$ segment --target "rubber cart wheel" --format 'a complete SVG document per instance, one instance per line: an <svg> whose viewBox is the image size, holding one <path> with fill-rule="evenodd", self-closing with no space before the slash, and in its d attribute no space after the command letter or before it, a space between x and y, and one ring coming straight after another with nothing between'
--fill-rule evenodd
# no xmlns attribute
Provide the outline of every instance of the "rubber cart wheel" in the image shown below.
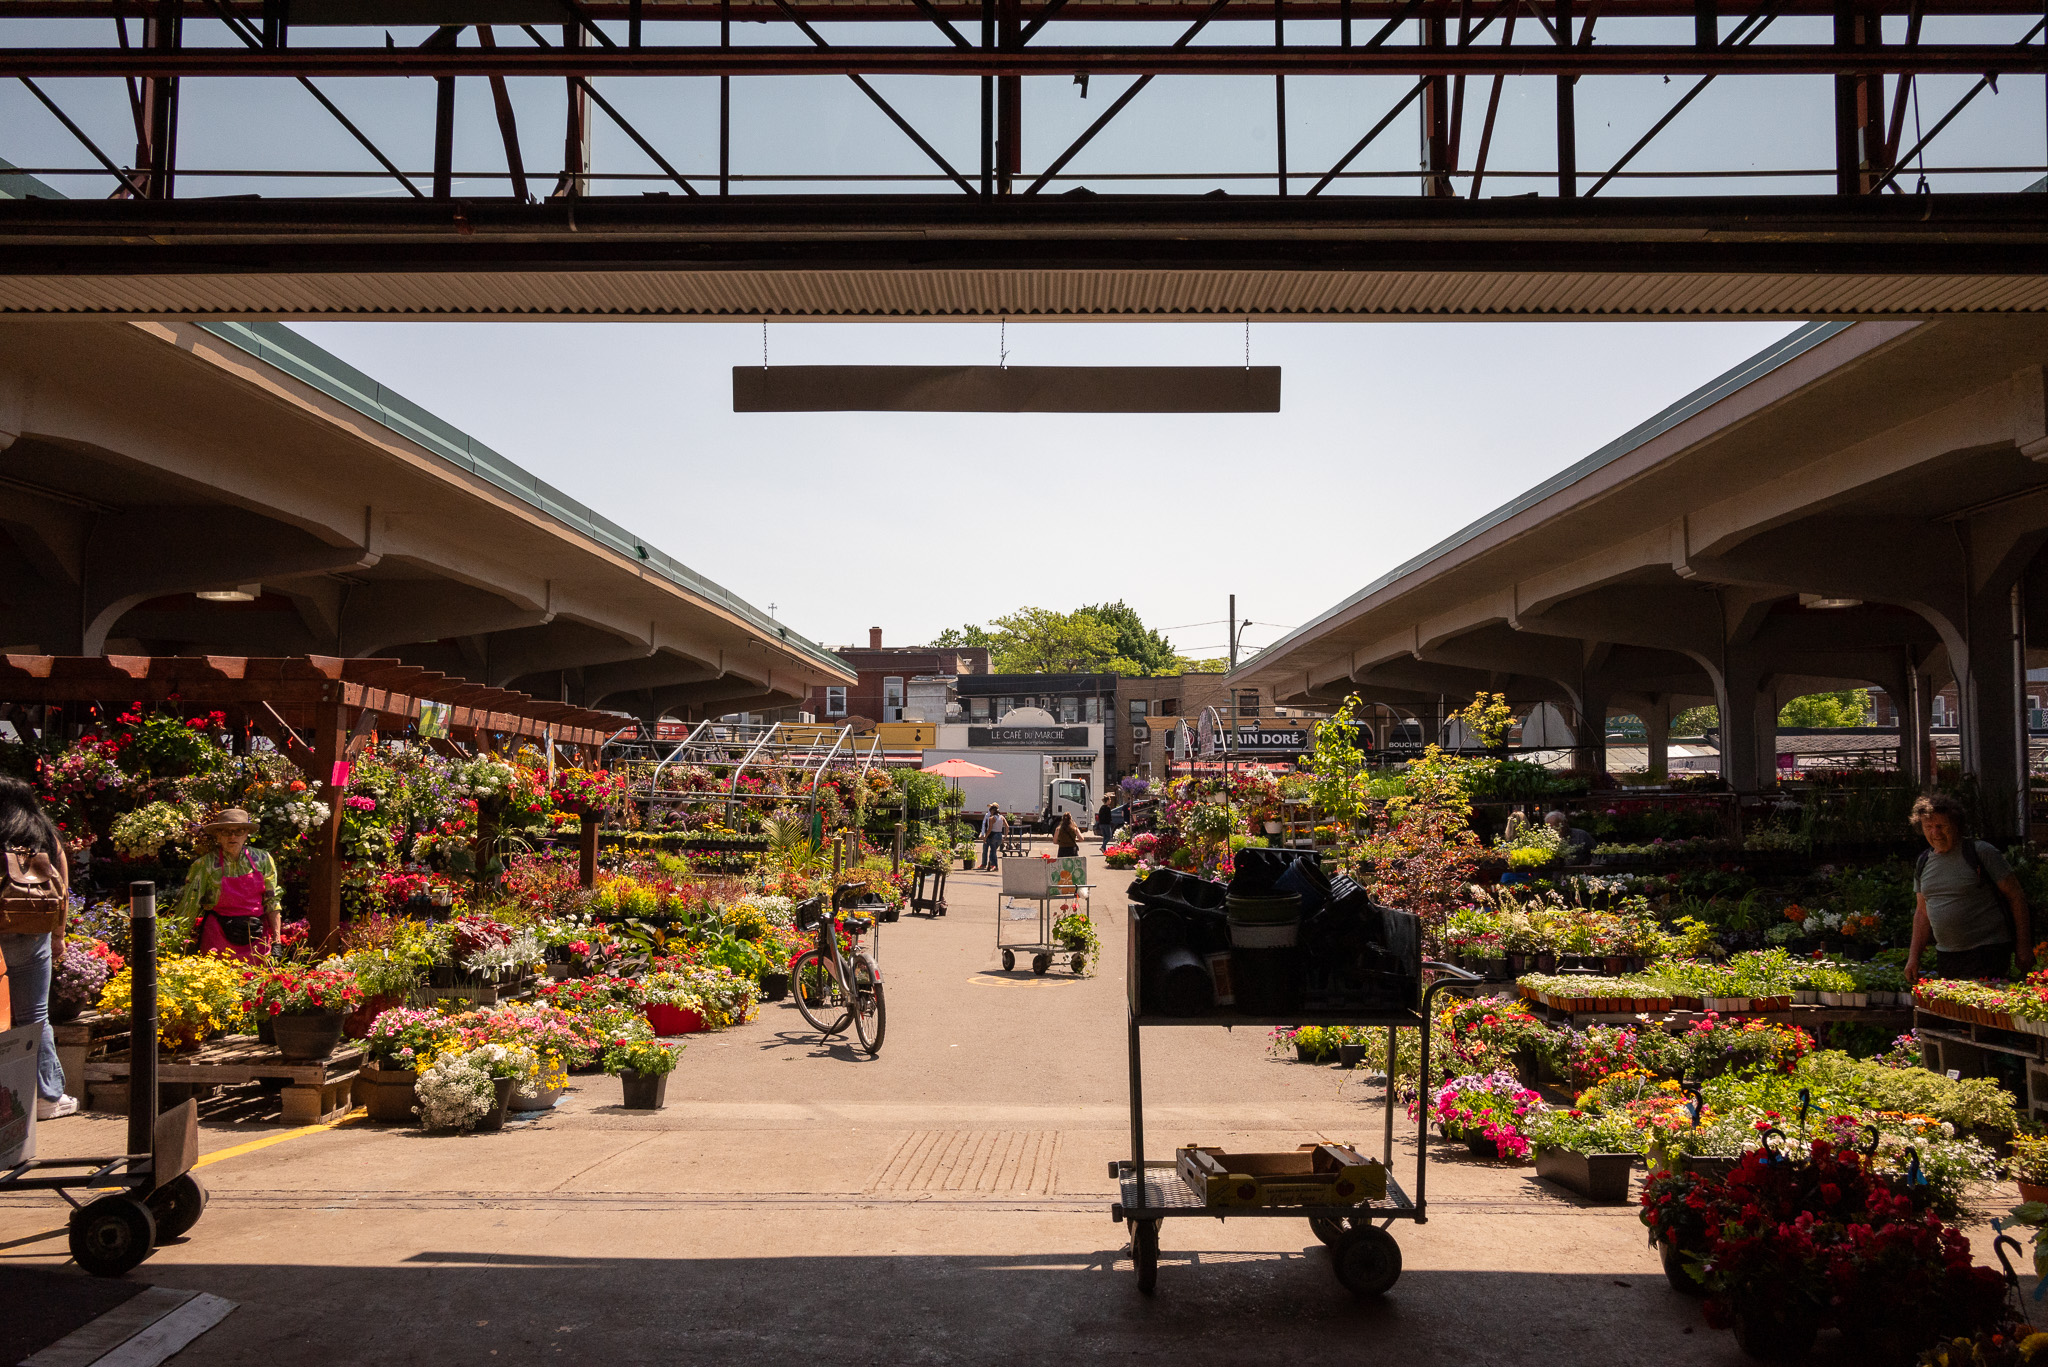
<svg viewBox="0 0 2048 1367"><path fill-rule="evenodd" d="M155 1222L155 1243L160 1245L181 1236L192 1228L203 1214L209 1196L206 1187L195 1177L187 1172L158 1188L145 1199Z"/></svg>
<svg viewBox="0 0 2048 1367"><path fill-rule="evenodd" d="M1051 953L1039 953L1032 959L1032 971L1036 974L1043 975L1049 972L1053 962Z"/></svg>
<svg viewBox="0 0 2048 1367"><path fill-rule="evenodd" d="M156 1238L156 1223L146 1204L124 1193L102 1197L73 1212L69 1221L69 1246L74 1259L92 1276L119 1277L140 1264L150 1253Z"/></svg>
<svg viewBox="0 0 2048 1367"><path fill-rule="evenodd" d="M1402 1258L1396 1240L1383 1229L1367 1225L1350 1229L1331 1249L1336 1274L1340 1282L1357 1297L1367 1298L1381 1296L1394 1285L1402 1272Z"/></svg>
<svg viewBox="0 0 2048 1367"><path fill-rule="evenodd" d="M1003 950L1001 958L1004 971L1010 971L1014 970L1015 964L1015 958L1014 953L1008 950Z"/></svg>
<svg viewBox="0 0 2048 1367"><path fill-rule="evenodd" d="M1085 974L1087 963L1087 955L1083 952L1078 952L1072 955L1070 963L1072 971L1078 975Z"/></svg>
<svg viewBox="0 0 2048 1367"><path fill-rule="evenodd" d="M1348 1217L1333 1217L1311 1216L1308 1221L1312 1232L1324 1245L1333 1247L1339 1244L1352 1227Z"/></svg>
<svg viewBox="0 0 2048 1367"><path fill-rule="evenodd" d="M1159 1247L1159 1219L1139 1219L1132 1223L1132 1254L1141 1293L1149 1296L1155 1293Z"/></svg>

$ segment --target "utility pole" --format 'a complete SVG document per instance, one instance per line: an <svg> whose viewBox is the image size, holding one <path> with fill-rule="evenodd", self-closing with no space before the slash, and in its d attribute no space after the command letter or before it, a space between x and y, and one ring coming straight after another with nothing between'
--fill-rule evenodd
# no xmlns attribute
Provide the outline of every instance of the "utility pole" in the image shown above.
<svg viewBox="0 0 2048 1367"><path fill-rule="evenodd" d="M1226 678L1235 671L1238 661L1238 635L1236 623L1235 595L1231 593L1226 623L1228 642L1228 669ZM1237 692L1234 682L1227 685L1230 699L1230 742L1235 743L1238 725L1237 704Z"/></svg>

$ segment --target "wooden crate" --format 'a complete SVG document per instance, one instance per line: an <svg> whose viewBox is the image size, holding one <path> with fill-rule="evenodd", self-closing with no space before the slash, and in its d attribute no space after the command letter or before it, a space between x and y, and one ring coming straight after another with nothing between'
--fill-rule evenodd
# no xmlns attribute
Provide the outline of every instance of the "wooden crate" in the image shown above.
<svg viewBox="0 0 2048 1367"><path fill-rule="evenodd" d="M1309 1143L1290 1153L1230 1154L1219 1149L1188 1145L1176 1151L1176 1171L1197 1200L1208 1206L1352 1205L1385 1199L1387 1170L1344 1145Z"/></svg>
<svg viewBox="0 0 2048 1367"><path fill-rule="evenodd" d="M274 1046L263 1044L253 1036L230 1036L204 1044L199 1050L158 1062L158 1081L163 1084L188 1084L198 1087L237 1085L260 1080L283 1080L286 1084L281 1093L284 1121L299 1124L321 1123L346 1113L352 1105L352 1085L368 1053L364 1047L343 1048L325 1060L308 1062L287 1061ZM86 1062L85 1081L100 1084L127 1083L130 1064L126 1050ZM125 1110L125 1089L93 1087L94 1101L119 1100L105 1109Z"/></svg>

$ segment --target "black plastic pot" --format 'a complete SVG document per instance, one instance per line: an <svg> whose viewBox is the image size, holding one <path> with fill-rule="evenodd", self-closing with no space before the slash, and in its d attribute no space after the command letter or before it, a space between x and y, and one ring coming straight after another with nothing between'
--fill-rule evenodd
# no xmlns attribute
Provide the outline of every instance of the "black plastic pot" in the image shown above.
<svg viewBox="0 0 2048 1367"><path fill-rule="evenodd" d="M477 1122L475 1129L479 1132L495 1132L501 1130L507 1116L512 1095L517 1085L517 1078L493 1078L495 1096L493 1109Z"/></svg>
<svg viewBox="0 0 2048 1367"><path fill-rule="evenodd" d="M784 999L788 992L791 980L789 973L779 972L771 972L761 974L760 981L762 1001L779 1001Z"/></svg>
<svg viewBox="0 0 2048 1367"><path fill-rule="evenodd" d="M276 1046L287 1060L313 1061L328 1058L338 1045L343 1032L344 1016L338 1012L276 1016L270 1021Z"/></svg>
<svg viewBox="0 0 2048 1367"><path fill-rule="evenodd" d="M646 1110L657 1110L665 1108L665 1092L670 1073L646 1074L632 1072L619 1073L623 1089L623 1105L625 1109Z"/></svg>

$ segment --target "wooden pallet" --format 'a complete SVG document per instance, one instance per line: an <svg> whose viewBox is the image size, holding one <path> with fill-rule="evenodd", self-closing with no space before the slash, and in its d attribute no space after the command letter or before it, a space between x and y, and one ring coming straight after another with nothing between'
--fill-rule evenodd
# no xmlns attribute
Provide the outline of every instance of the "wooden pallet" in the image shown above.
<svg viewBox="0 0 2048 1367"><path fill-rule="evenodd" d="M321 1123L344 1114L353 1105L352 1086L368 1053L364 1047L342 1048L325 1060L303 1062L286 1060L275 1046L263 1044L255 1036L237 1035L211 1041L195 1051L158 1062L158 1083L208 1087L245 1084L257 1080L281 1080L287 1083L281 1093L284 1121L297 1124ZM126 1083L131 1063L126 1050L86 1062L84 1075L88 1083Z"/></svg>

